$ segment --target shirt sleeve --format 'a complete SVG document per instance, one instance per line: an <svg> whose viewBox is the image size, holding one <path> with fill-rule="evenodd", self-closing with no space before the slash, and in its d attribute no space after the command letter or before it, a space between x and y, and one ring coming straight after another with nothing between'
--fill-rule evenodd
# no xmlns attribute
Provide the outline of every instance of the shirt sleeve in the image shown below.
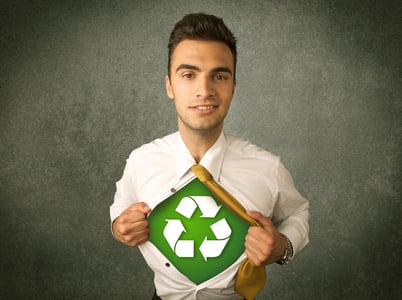
<svg viewBox="0 0 402 300"><path fill-rule="evenodd" d="M274 225L277 227L278 231L288 237L292 244L293 250L293 256L308 244L309 240L308 234L309 232L309 202L299 193L295 187L291 176L282 163L279 163L278 168L277 181L278 179L278 198L274 208L272 220Z"/></svg>
<svg viewBox="0 0 402 300"><path fill-rule="evenodd" d="M135 195L135 180L130 167L130 159L128 159L125 166L122 177L116 184L116 191L114 197L114 201L110 208L110 215L112 223L123 211L133 204L137 202Z"/></svg>

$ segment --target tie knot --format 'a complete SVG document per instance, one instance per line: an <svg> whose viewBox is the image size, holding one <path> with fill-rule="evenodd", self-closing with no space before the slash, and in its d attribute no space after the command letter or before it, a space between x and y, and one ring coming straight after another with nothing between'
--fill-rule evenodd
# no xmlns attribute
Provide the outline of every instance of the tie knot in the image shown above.
<svg viewBox="0 0 402 300"><path fill-rule="evenodd" d="M212 179L212 176L206 168L199 164L196 164L191 167L191 169L192 171L201 182L205 182Z"/></svg>

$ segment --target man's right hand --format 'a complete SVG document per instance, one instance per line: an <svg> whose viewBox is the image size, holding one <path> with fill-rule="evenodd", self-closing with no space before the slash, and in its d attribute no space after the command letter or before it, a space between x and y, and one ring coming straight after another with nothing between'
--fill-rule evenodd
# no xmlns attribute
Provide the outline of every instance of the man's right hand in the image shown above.
<svg viewBox="0 0 402 300"><path fill-rule="evenodd" d="M147 218L147 214L152 210L143 202L139 202L130 206L124 211L123 211L119 217L115 219L112 225L113 232L116 239L125 244L131 246L137 246L147 241L149 237L149 230Z"/></svg>

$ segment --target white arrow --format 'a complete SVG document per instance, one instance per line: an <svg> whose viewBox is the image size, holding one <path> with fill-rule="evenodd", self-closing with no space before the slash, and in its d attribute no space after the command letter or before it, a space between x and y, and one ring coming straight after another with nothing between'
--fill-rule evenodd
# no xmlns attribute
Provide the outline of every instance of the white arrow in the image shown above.
<svg viewBox="0 0 402 300"><path fill-rule="evenodd" d="M197 207L197 205L192 198L188 197L183 197L180 202L176 209L176 211L188 219L190 219L195 211Z"/></svg>
<svg viewBox="0 0 402 300"><path fill-rule="evenodd" d="M231 229L225 218L223 218L210 226L210 227L214 234L216 238L221 240L222 239L228 238L231 234Z"/></svg>
<svg viewBox="0 0 402 300"><path fill-rule="evenodd" d="M172 219L166 219L167 223L164 229L163 233L165 237L173 251L175 251L175 246L182 233L182 232L186 232L186 231L183 225L180 220Z"/></svg>
<svg viewBox="0 0 402 300"><path fill-rule="evenodd" d="M179 240L176 245L175 252L178 257L194 257L194 241L192 240Z"/></svg>
<svg viewBox="0 0 402 300"><path fill-rule="evenodd" d="M206 237L200 246L200 250L206 262L208 258L218 257L221 254L225 247L229 239L229 238L222 240L209 240Z"/></svg>
<svg viewBox="0 0 402 300"><path fill-rule="evenodd" d="M217 204L213 198L208 196L192 196L191 198L196 202L202 213L202 218L214 218L217 214L221 207L217 205Z"/></svg>

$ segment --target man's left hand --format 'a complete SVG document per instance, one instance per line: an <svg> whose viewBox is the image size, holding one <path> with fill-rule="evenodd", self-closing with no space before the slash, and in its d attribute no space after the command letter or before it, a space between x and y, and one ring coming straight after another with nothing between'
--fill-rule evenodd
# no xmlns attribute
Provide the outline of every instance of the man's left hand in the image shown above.
<svg viewBox="0 0 402 300"><path fill-rule="evenodd" d="M251 226L249 229L245 239L245 252L248 258L255 266L259 266L273 263L279 261L285 252L286 245L286 241L284 236L280 234L276 227L272 223L272 221L263 216L261 213L248 211L248 215L249 215L260 223L263 227Z"/></svg>

